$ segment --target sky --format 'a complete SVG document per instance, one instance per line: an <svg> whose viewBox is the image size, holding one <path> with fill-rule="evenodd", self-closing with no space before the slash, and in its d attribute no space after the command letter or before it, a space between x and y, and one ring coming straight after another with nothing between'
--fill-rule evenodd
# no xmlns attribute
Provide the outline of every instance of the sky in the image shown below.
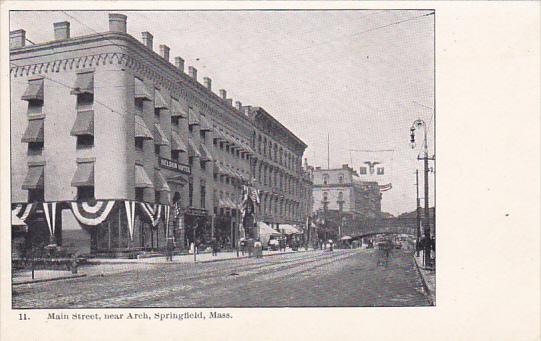
<svg viewBox="0 0 541 341"><path fill-rule="evenodd" d="M380 161L385 167L385 176L379 179L380 184L391 182L393 188L383 193L382 210L395 214L416 210L415 170L420 169L420 190L422 198L423 183L422 162L417 160L424 137L422 128L416 132L416 146L412 149L410 143L410 127L417 118L426 122L430 157L434 154L434 16L430 10L338 10L334 11L117 11L128 16L128 33L141 41L141 31L153 33L155 52L160 44L168 44L172 61L176 55L185 59L186 69L191 65L197 68L200 82L206 76L212 78L214 92L223 87L234 101L241 101L243 105L262 106L309 146L304 155L310 165L335 168L347 163L358 170L367 161ZM70 21L72 37L108 31L108 12L54 11L30 12L10 12L10 30L25 29L29 40L37 44L54 39L53 22ZM430 173L430 206L434 201L434 173ZM385 150L380 152L361 152L357 150ZM329 156L327 152L327 136L329 140Z"/></svg>

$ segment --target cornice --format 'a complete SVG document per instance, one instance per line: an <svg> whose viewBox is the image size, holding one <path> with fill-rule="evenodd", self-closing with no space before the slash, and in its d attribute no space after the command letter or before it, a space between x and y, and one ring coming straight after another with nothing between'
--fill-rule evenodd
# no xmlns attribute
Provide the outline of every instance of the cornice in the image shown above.
<svg viewBox="0 0 541 341"><path fill-rule="evenodd" d="M114 32L106 32L74 38L62 41L54 41L36 45L32 45L10 50L10 59L17 56L13 62L21 63L26 58L39 58L43 56L43 52L52 50L59 54L63 52L72 52L74 47L80 46L80 50L85 46L103 42L105 44L93 46L87 49L115 46L120 47L119 51L102 53L23 65L11 66L10 73L16 77L53 72L66 71L87 67L94 67L109 64L122 65L155 82L159 87L168 89L175 96L196 101L200 109L211 112L215 110L225 112L232 118L245 123L250 129L255 127L251 119L232 107L217 95L164 59L157 53L149 49L131 35ZM205 104L212 104L216 108L206 108ZM192 93L186 91L187 87Z"/></svg>

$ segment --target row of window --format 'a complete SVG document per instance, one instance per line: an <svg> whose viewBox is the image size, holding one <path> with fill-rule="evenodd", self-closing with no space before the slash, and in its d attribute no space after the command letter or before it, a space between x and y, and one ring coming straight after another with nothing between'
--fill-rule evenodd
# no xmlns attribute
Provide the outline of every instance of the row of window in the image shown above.
<svg viewBox="0 0 541 341"><path fill-rule="evenodd" d="M294 195L299 195L299 184L298 180L279 171L274 171L266 166L262 164L260 164L257 174L257 178L259 182L266 186L275 186L281 191Z"/></svg>
<svg viewBox="0 0 541 341"><path fill-rule="evenodd" d="M261 155L265 156L269 158L273 161L286 168L290 170L298 172L300 169L300 159L297 157L287 152L284 148L280 147L277 143L267 140L267 137L258 134L257 141L257 152Z"/></svg>
<svg viewBox="0 0 541 341"><path fill-rule="evenodd" d="M261 212L264 214L275 214L280 216L284 215L289 218L299 218L301 213L299 209L300 205L296 203L287 204L283 202L278 202L275 198L274 200L269 198L270 199L262 199L260 205Z"/></svg>
<svg viewBox="0 0 541 341"><path fill-rule="evenodd" d="M344 202L344 199L343 192L340 191L338 194L337 199L337 203ZM329 202L328 196L328 192L323 192L323 201L325 202Z"/></svg>

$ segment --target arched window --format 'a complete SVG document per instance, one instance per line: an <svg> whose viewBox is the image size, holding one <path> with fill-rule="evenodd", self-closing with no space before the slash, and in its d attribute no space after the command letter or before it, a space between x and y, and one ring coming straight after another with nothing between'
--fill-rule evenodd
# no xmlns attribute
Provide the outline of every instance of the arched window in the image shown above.
<svg viewBox="0 0 541 341"><path fill-rule="evenodd" d="M324 201L328 201L328 192L323 192L323 199Z"/></svg>
<svg viewBox="0 0 541 341"><path fill-rule="evenodd" d="M327 174L323 174L323 184L326 185L328 184L329 179L329 175Z"/></svg>
<svg viewBox="0 0 541 341"><path fill-rule="evenodd" d="M343 192L340 191L338 194L338 201L343 201Z"/></svg>
<svg viewBox="0 0 541 341"><path fill-rule="evenodd" d="M340 184L342 184L344 179L343 175L341 173L338 178L339 185Z"/></svg>

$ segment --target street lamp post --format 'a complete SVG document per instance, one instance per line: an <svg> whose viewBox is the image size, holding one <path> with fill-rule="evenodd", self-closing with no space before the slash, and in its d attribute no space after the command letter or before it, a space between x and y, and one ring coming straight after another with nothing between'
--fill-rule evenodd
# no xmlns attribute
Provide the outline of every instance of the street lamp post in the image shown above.
<svg viewBox="0 0 541 341"><path fill-rule="evenodd" d="M329 201L326 197L322 201L323 206L324 220L324 243L326 243L327 239L327 230L328 226L327 221L327 213Z"/></svg>
<svg viewBox="0 0 541 341"><path fill-rule="evenodd" d="M338 238L341 240L342 235L343 231L343 218L342 214L343 210L344 200L340 200L338 201L339 209L339 233Z"/></svg>
<svg viewBox="0 0 541 341"><path fill-rule="evenodd" d="M420 119L416 119L413 123L410 129L410 140L412 148L416 147L415 146L415 130L422 127L424 132L423 153L423 157L418 157L418 160L424 160L424 203L425 201L424 214L425 218L424 223L424 235L425 239L424 252L424 264L429 265L431 260L430 256L431 248L430 243L431 239L430 232L429 201L429 190L428 179L429 171L428 163L429 159L435 159L433 158L429 158L428 152L427 131L427 127L425 122Z"/></svg>

